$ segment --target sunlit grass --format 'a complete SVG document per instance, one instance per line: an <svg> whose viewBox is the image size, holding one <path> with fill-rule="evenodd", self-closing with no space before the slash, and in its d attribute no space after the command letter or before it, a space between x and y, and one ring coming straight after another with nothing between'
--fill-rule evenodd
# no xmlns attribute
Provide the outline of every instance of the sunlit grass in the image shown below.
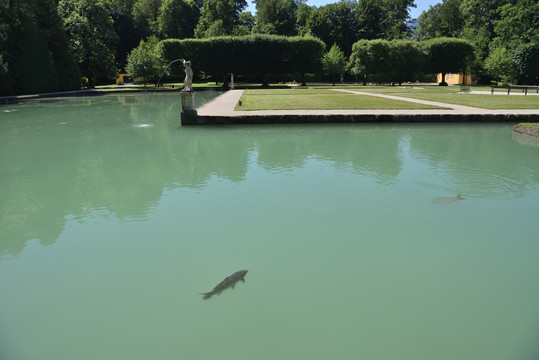
<svg viewBox="0 0 539 360"><path fill-rule="evenodd" d="M517 125L522 126L529 128L538 129L539 129L539 123L521 123Z"/></svg>
<svg viewBox="0 0 539 360"><path fill-rule="evenodd" d="M533 95L521 96L523 95L496 95L484 94L460 93L458 86L443 87L437 86L420 86L411 88L407 87L379 86L358 86L360 87L348 88L346 90L351 90L392 95L424 100L488 109L539 109L539 96ZM490 87L472 87L471 91L490 91Z"/></svg>
<svg viewBox="0 0 539 360"><path fill-rule="evenodd" d="M539 109L539 96L530 94L526 96L520 95L499 95L464 93L459 92L459 86L449 86L445 87L429 85L417 85L412 83L399 86L386 86L350 84L341 85L319 84L303 87L277 88L283 84L267 88L245 90L242 100L243 105L235 110L297 110L310 109L315 110L342 109L435 109L435 107L402 101L383 99L367 96L338 93L329 89L339 89L397 96L487 109ZM162 88L156 88L154 84L140 84L121 87L122 91L129 90L139 90L154 91L176 89L181 90L183 83L165 83ZM220 89L220 85L214 82L194 83L194 89L211 88ZM490 86L471 86L471 91L490 91ZM257 87L261 84L236 83L236 88ZM102 89L108 89L112 91L115 85L98 87Z"/></svg>
<svg viewBox="0 0 539 360"><path fill-rule="evenodd" d="M333 110L340 109L344 110L353 109L440 109L440 107L426 105L396 100L387 99L365 95L361 95L342 93L320 88L314 89L305 88L295 89L255 90L246 90L241 98L242 106L236 106L235 110L249 111L256 110Z"/></svg>

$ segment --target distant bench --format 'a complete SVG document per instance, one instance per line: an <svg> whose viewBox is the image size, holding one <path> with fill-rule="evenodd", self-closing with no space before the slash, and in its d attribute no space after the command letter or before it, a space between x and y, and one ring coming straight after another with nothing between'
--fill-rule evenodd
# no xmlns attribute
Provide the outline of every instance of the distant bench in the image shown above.
<svg viewBox="0 0 539 360"><path fill-rule="evenodd" d="M539 94L539 86L533 85L504 85L500 86L491 86L491 94L493 94L495 89L501 88L503 89L507 89L507 94L509 95L512 89L520 89L525 93L523 94L527 95L528 89L535 89L537 94L538 92Z"/></svg>

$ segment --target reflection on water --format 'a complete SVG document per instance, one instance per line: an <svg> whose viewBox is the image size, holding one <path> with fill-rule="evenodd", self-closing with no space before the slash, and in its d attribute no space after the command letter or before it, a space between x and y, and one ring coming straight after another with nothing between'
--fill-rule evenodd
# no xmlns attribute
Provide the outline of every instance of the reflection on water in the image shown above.
<svg viewBox="0 0 539 360"><path fill-rule="evenodd" d="M513 133L513 137L512 135L513 140L521 144L530 145L530 146L539 147L539 138Z"/></svg>
<svg viewBox="0 0 539 360"><path fill-rule="evenodd" d="M346 126L323 126L178 128L179 106L167 96L130 96L122 95L57 101L47 100L16 108L18 112L3 116L1 120L2 169L1 173L3 214L0 220L0 232L4 240L0 245L0 254L20 255L26 241L37 238L44 245L53 243L63 229L65 219L113 215L125 220L142 219L167 191L177 188L205 189L214 178L235 182L244 181L252 160L269 173L294 172L313 160L331 164L336 170L361 174L381 183L392 182L402 170L403 156L408 156L436 176L435 180L417 173L417 181L423 185L437 190L440 195L454 196L461 193L471 198L524 196L527 189L539 184L539 173L529 166L537 164L535 151L524 149L510 140L506 127L497 125L466 126L438 125L412 127L384 125Z"/></svg>
<svg viewBox="0 0 539 360"><path fill-rule="evenodd" d="M457 359L533 359L537 354L536 340L539 333L539 284L537 279L539 248L535 234L539 195L539 167L537 148L512 140L510 125L323 125L179 127L180 102L176 95L146 94L45 100L0 108L0 299L0 357L8 353L10 360L42 358L67 359L123 358L246 359L304 358ZM198 296L230 273L243 268L250 270L246 284L204 303ZM452 201L460 194L466 201Z"/></svg>

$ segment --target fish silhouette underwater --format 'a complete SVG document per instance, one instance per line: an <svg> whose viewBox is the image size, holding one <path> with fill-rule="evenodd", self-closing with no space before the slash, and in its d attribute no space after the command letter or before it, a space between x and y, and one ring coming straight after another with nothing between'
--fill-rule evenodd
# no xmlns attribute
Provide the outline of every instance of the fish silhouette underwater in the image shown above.
<svg viewBox="0 0 539 360"><path fill-rule="evenodd" d="M460 194L454 197L439 197L434 199L434 203L445 204L454 202L458 200L465 200L467 199L463 197Z"/></svg>
<svg viewBox="0 0 539 360"><path fill-rule="evenodd" d="M214 288L212 291L206 293L202 293L204 301L210 298L214 295L220 295L221 292L229 288L234 289L235 285L240 281L245 282L245 277L248 271L249 270L240 270L229 276L216 286Z"/></svg>

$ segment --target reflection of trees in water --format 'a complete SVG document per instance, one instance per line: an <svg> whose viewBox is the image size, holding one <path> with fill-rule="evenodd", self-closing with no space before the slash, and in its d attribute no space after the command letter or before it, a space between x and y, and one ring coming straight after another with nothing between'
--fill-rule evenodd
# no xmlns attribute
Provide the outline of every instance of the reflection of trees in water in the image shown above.
<svg viewBox="0 0 539 360"><path fill-rule="evenodd" d="M376 127L357 128L324 126L320 127L254 128L205 127L181 129L166 119L179 119L179 109L175 103L156 103L149 97L143 97L137 101L143 108L139 112L135 106L119 106L108 99L90 99L88 103L97 114L94 118L87 115L93 110L85 107L71 113L69 119L60 119L62 108L41 107L35 115L24 110L11 131L12 141L22 145L8 148L13 158L21 159L9 174L8 191L3 192L4 213L0 219L0 234L3 240L0 254L19 255L28 239L38 239L44 245L54 243L63 229L66 219L81 219L98 210L99 216L115 216L121 219L143 218L160 199L164 190L178 188L203 189L213 176L237 182L245 179L251 153L258 153L258 162L269 171L301 167L308 157L314 157L363 172L377 173L381 176L396 176L400 165L395 155L398 145L399 133ZM119 104L133 105L133 99L120 98ZM36 122L41 124L36 134L35 130Z"/></svg>
<svg viewBox="0 0 539 360"><path fill-rule="evenodd" d="M400 172L402 165L399 153L403 135L410 139L412 153L437 167L443 164L455 181L465 181L461 168L476 168L495 175L521 181L520 192L528 185L539 183L538 172L528 172L530 156L501 162L500 156L511 156L516 143L499 138L499 148L493 151L491 146L492 138L503 137L502 133L485 125L480 128L456 127L456 131L447 131L444 127L414 126L414 130L401 126L364 124L356 126L345 125L230 127L179 127L179 101L171 101L169 96L125 96L119 97L82 98L68 101L62 108L55 104L39 107L25 106L10 114L10 124L0 123L2 163L0 174L3 188L0 194L0 255L19 255L29 239L37 239L44 245L54 243L63 230L66 219L82 219L99 209L99 216L115 216L121 219L144 218L167 190L179 188L204 189L214 176L237 183L245 180L251 155L256 153L258 164L267 171L276 172L297 169L312 159L331 162L335 167L349 169L381 181L395 178Z"/></svg>
<svg viewBox="0 0 539 360"><path fill-rule="evenodd" d="M44 245L54 243L63 229L66 218L82 218L97 208L104 216L113 214L119 218L144 217L159 200L164 190L179 187L201 188L214 175L233 181L244 180L248 164L249 140L222 138L222 131L190 131L179 128L180 112L179 101L171 101L169 96L147 96L83 98L68 101L64 108L46 102L40 106L20 106L3 134L10 140L0 143L3 159L12 159L4 168L4 188L1 194L2 211L0 219L0 255L9 254L14 256L19 255L29 239L38 239Z"/></svg>

